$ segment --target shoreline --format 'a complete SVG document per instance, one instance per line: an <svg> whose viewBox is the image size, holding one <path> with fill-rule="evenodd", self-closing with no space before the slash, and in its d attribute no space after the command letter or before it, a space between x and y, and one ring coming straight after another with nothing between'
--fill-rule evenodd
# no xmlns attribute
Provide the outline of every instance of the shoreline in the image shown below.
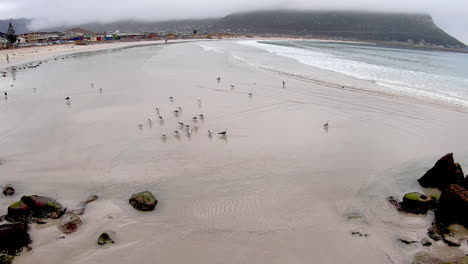
<svg viewBox="0 0 468 264"><path fill-rule="evenodd" d="M102 51L114 49L119 49L160 45L164 45L202 41L211 41L207 39L201 39L185 40L172 40L167 42L166 44L164 40L138 41L127 41L107 43L95 43L88 45L65 44L48 46L30 47L15 49L10 49L0 50L0 70L4 70L9 68L40 61L43 60L49 60L55 57L90 52ZM5 58L8 53L10 60L10 64L7 63Z"/></svg>

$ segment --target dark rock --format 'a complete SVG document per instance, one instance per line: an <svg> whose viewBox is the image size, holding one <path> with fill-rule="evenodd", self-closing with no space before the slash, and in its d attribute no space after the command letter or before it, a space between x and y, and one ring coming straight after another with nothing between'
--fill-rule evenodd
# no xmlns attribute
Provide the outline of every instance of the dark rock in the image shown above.
<svg viewBox="0 0 468 264"><path fill-rule="evenodd" d="M99 237L97 242L98 242L99 245L112 244L114 244L115 243L113 239L106 233L102 233Z"/></svg>
<svg viewBox="0 0 468 264"><path fill-rule="evenodd" d="M458 239L450 235L444 235L442 239L448 246L455 247L459 247L461 246L461 242L460 239Z"/></svg>
<svg viewBox="0 0 468 264"><path fill-rule="evenodd" d="M129 199L129 203L136 209L142 211L150 211L154 210L157 203L156 199L151 192L147 191L146 191L131 195L133 196Z"/></svg>
<svg viewBox="0 0 468 264"><path fill-rule="evenodd" d="M425 195L418 192L414 192L412 193L407 193L403 198L402 206L404 210L405 211L409 213L418 214L426 214L429 209L432 208L434 203L431 198Z"/></svg>
<svg viewBox="0 0 468 264"><path fill-rule="evenodd" d="M30 196L22 196L21 201L27 205L31 211L33 216L39 218L48 218L57 219L61 217L65 213L66 209L59 203L53 199L43 196L34 195Z"/></svg>
<svg viewBox="0 0 468 264"><path fill-rule="evenodd" d="M22 251L24 247L26 247L32 242L28 233L28 225L21 223L14 224L10 224L0 225L0 252L5 253L9 255L15 255Z"/></svg>
<svg viewBox="0 0 468 264"><path fill-rule="evenodd" d="M450 184L464 184L464 175L460 165L454 162L453 153L449 153L437 161L433 168L432 168L423 176L418 180L421 186L431 188L437 188L443 190Z"/></svg>
<svg viewBox="0 0 468 264"><path fill-rule="evenodd" d="M432 243L429 239L425 238L424 237L421 241L421 244L426 247L431 246L432 244Z"/></svg>
<svg viewBox="0 0 468 264"><path fill-rule="evenodd" d="M459 185L451 184L441 195L437 209L435 212L435 218L438 223L450 224L457 223L468 227L468 190Z"/></svg>
<svg viewBox="0 0 468 264"><path fill-rule="evenodd" d="M3 254L1 254L0 257L0 264L12 264L13 262L14 256Z"/></svg>
<svg viewBox="0 0 468 264"><path fill-rule="evenodd" d="M433 201L431 197L425 195L418 192L411 193L407 193L403 198L403 202L399 202L395 197L391 196L386 199L392 204L398 211L407 213L418 214L426 214L428 210L433 208L435 205L435 201Z"/></svg>
<svg viewBox="0 0 468 264"><path fill-rule="evenodd" d="M351 235L353 236L360 237L368 237L369 235L369 234L361 232L362 231L351 231Z"/></svg>
<svg viewBox="0 0 468 264"><path fill-rule="evenodd" d="M77 206L78 207L67 212L69 212L78 215L83 215L88 204L95 201L99 198L97 195L91 195L84 201L80 202Z"/></svg>
<svg viewBox="0 0 468 264"><path fill-rule="evenodd" d="M61 220L58 226L58 227L63 233L68 234L72 233L78 230L78 229L82 224L82 222L78 215L70 213L67 213Z"/></svg>
<svg viewBox="0 0 468 264"><path fill-rule="evenodd" d="M405 244L413 244L419 242L415 240L408 237L401 237L403 238L399 238L399 241L403 242Z"/></svg>
<svg viewBox="0 0 468 264"><path fill-rule="evenodd" d="M429 237L436 241L438 241L442 240L444 234L450 233L450 232L446 226L442 224L438 224L434 221L431 225L431 227L429 228L427 233Z"/></svg>
<svg viewBox="0 0 468 264"><path fill-rule="evenodd" d="M3 189L3 194L7 196L10 196L15 194L15 189L9 185L6 185Z"/></svg>
<svg viewBox="0 0 468 264"><path fill-rule="evenodd" d="M26 204L21 201L19 201L14 203L8 207L8 211L6 217L7 221L18 222L27 222L31 216L31 212Z"/></svg>

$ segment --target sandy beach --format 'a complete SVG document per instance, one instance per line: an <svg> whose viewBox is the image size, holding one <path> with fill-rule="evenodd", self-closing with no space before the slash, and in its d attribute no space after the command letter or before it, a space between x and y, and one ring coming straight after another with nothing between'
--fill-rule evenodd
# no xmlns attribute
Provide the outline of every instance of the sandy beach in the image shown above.
<svg viewBox="0 0 468 264"><path fill-rule="evenodd" d="M130 41L124 42L98 43L93 43L89 45L83 45L69 44L45 46L39 46L15 49L8 49L0 50L0 69L11 66L15 66L31 62L49 59L54 57L85 52L90 52L108 50L133 47L164 44L165 40L152 40L150 41ZM170 40L169 44L192 41L194 40ZM9 57L9 63L7 62L6 57L7 53Z"/></svg>
<svg viewBox="0 0 468 264"><path fill-rule="evenodd" d="M372 85L312 68L305 69L318 78L331 76L337 85L331 86L248 64L230 55L203 49L198 42L123 49L118 48L162 42L138 42L80 46L69 45L22 49L10 57L12 65L80 52L77 57L45 63L36 69L28 69L0 79L0 90L8 88L8 99L0 98L0 183L15 186L18 194L0 199L0 215L5 214L8 206L27 193L53 197L70 208L91 194L98 194L101 198L90 205L82 218L84 224L77 232L58 240L62 234L53 220L44 225L32 225L30 233L33 240L32 249L16 258L14 264L43 263L79 264L83 263L296 263L408 263L415 252L423 250L422 246L401 244L397 238L408 235L423 239L433 215L417 216L399 214L385 199L391 195L401 197L404 193L422 189L416 182L444 153L453 152L464 169L468 163L466 113L451 107L356 89L340 89L342 83L352 82L355 87ZM151 190L159 201L155 211L147 213L136 211L127 202L132 193ZM444 256L451 256L467 250L467 246L449 249L441 243L430 249ZM103 231L116 237L116 244L100 248L95 241ZM182 130L179 136L172 132L180 128L177 122L190 123L192 134ZM292 63L288 58L276 58L271 64ZM163 120L159 120L154 107L160 107ZM193 122L191 118L202 113L206 117ZM226 129L229 133L225 138L216 133ZM173 112L179 105L183 110L178 116ZM353 232L368 234L364 237L354 236ZM68 96L72 99L68 106L63 99ZM210 128L216 132L211 136L207 133ZM328 121L330 125L325 130L323 124ZM0 51L1 58L9 51ZM2 58L0 68L6 65ZM98 53L85 53L107 49Z"/></svg>

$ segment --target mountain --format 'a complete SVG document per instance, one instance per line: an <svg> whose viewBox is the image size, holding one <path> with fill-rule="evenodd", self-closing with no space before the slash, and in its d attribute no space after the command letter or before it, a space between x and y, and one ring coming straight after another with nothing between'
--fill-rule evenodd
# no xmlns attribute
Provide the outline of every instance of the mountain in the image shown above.
<svg viewBox="0 0 468 264"><path fill-rule="evenodd" d="M425 42L438 45L453 46L463 46L465 45L436 26L430 15L421 14L382 13L360 12L330 11L262 11L258 12L241 13L229 15L218 21L216 26L222 28L229 28L233 32L246 32L256 34L270 34L304 36L323 38L339 38L372 41L390 41L407 42L411 40L415 43Z"/></svg>
<svg viewBox="0 0 468 264"><path fill-rule="evenodd" d="M377 41L409 43L424 43L450 47L466 47L463 43L446 33L435 24L431 16L426 14L392 13L337 11L302 11L285 10L281 11L259 11L233 14L220 18L165 21L147 21L125 20L109 23L88 23L63 27L41 29L41 31L63 31L75 27L83 28L95 32L115 31L136 33L143 32L180 32L189 33L196 29L199 33L212 33L216 32L249 35L274 36L292 36L316 38L339 39L366 41ZM27 25L33 21L29 19L12 20L17 33L28 32ZM5 32L8 26L9 20L0 21L0 31Z"/></svg>

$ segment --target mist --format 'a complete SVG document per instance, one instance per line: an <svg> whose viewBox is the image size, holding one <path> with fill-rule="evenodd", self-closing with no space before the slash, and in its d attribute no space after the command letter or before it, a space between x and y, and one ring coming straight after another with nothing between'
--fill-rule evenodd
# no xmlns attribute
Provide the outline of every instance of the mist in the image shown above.
<svg viewBox="0 0 468 264"><path fill-rule="evenodd" d="M326 10L345 10L391 12L426 13L432 15L437 25L463 42L468 43L468 32L466 28L468 21L468 0L448 0L444 1L430 0L397 0L389 1L367 0L330 0L319 2L304 0L200 0L196 1L188 0L173 0L169 1L153 0L134 0L130 2L126 0L83 0L79 1L65 0L0 0L0 19L21 18L36 18L30 27L31 31L46 28L64 26L70 26L90 22L110 22L128 19L146 21L157 21L178 19L222 17L231 13L270 9Z"/></svg>

